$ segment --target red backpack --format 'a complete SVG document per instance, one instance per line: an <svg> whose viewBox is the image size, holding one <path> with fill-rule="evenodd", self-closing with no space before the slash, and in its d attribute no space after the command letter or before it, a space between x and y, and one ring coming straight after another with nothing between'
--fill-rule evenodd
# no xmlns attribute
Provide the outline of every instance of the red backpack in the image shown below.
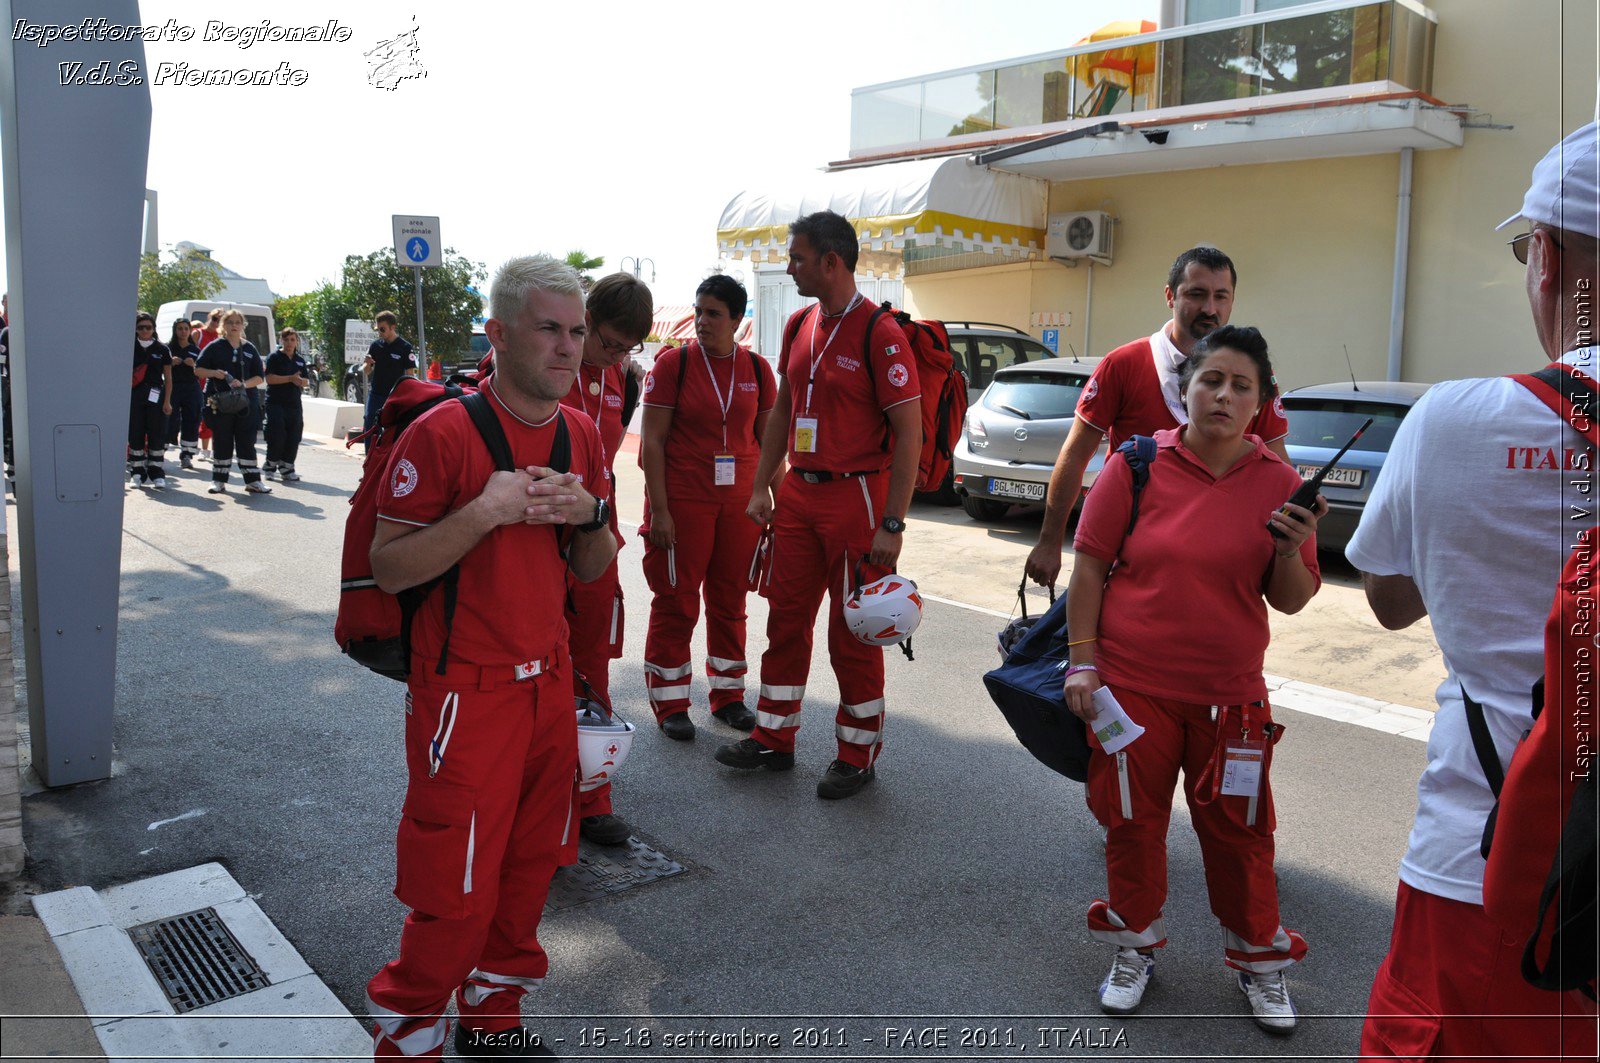
<svg viewBox="0 0 1600 1063"><path fill-rule="evenodd" d="M462 401L500 471L514 471L515 466L507 437L487 399L475 390L403 377L387 398L375 427L357 438L370 444L364 463L362 480L351 499L346 523L341 564L341 590L334 635L341 650L357 662L386 677L405 681L410 672L410 629L415 612L436 587L443 587L445 636L436 671L444 675L460 567L455 565L437 578L393 595L379 589L372 574L370 551L376 528L378 497L400 438L419 417L445 401ZM550 466L560 473L568 470L571 462L570 441L564 415L559 415Z"/></svg>
<svg viewBox="0 0 1600 1063"><path fill-rule="evenodd" d="M955 367L946 326L938 320L915 320L886 300L874 310L865 333L864 360L870 373L872 362L872 337L880 319L887 314L900 326L910 345L918 374L921 393L922 442L915 488L919 491L937 491L942 487L950 469L954 448L960 437L968 405L966 377ZM789 329L785 347L791 346L810 308L795 315Z"/></svg>

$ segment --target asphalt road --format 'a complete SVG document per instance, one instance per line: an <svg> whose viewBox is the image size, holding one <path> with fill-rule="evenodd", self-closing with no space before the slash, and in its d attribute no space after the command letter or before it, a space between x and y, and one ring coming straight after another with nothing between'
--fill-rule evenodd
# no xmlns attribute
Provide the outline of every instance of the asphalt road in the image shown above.
<svg viewBox="0 0 1600 1063"><path fill-rule="evenodd" d="M1207 907L1197 846L1180 801L1171 832L1170 937L1141 1017L1114 1022L1096 1011L1095 992L1110 955L1086 936L1083 909L1105 886L1099 835L1077 786L1036 765L1014 742L978 679L994 662L994 617L930 602L913 663L889 653L889 737L876 784L849 802L819 802L813 786L833 755L831 720L837 690L824 662L811 673L796 772L745 776L712 761L714 746L736 734L707 720L703 676L694 681L699 740L676 744L646 726L617 787L617 808L651 843L689 868L686 873L548 916L543 929L553 973L525 1005L530 1022L562 1037L566 1056L1052 1057L1105 1052L1139 1058L1336 1058L1354 1053L1369 980L1387 945L1395 880L1425 750L1421 743L1289 712L1274 767L1283 917L1312 944L1308 962L1290 974L1302 1028L1287 1042L1256 1030L1221 958L1220 932ZM394 834L402 794L401 687L345 660L332 642L340 537L358 462L324 444L302 452L303 484L278 486L270 498L205 495L207 471L179 474L167 493L130 492L126 504L114 779L25 797L29 891L111 885L216 859L226 865L353 1012L363 1011L365 980L393 954L404 909L392 896ZM618 709L647 725L640 656L649 605L635 542L623 552L627 653L613 670ZM763 644L764 603L752 598L751 660ZM720 1052L712 1035L743 1031L746 1048ZM602 1025L609 1042L579 1031Z"/></svg>

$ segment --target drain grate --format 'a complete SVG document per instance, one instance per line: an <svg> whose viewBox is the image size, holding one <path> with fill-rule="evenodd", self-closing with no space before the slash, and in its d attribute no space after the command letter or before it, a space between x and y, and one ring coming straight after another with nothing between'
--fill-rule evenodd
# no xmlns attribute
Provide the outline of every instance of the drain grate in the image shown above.
<svg viewBox="0 0 1600 1063"><path fill-rule="evenodd" d="M128 934L178 1014L267 987L270 982L253 958L243 949L213 908L208 908L129 928Z"/></svg>
<svg viewBox="0 0 1600 1063"><path fill-rule="evenodd" d="M624 847L605 849L584 842L580 843L578 864L558 869L552 881L547 906L549 910L569 908L684 872L684 866L633 836Z"/></svg>

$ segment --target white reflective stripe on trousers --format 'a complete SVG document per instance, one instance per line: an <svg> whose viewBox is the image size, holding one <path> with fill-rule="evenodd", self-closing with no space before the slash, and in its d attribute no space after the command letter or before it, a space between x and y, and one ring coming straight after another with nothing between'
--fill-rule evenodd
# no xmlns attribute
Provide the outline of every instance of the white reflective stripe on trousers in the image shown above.
<svg viewBox="0 0 1600 1063"><path fill-rule="evenodd" d="M867 719L882 715L885 708L885 701L882 697L865 702L855 704L841 703L841 707L849 716L859 719Z"/></svg>
<svg viewBox="0 0 1600 1063"><path fill-rule="evenodd" d="M868 730L850 727L840 724L836 728L837 737L842 741L860 745L876 745L881 742L882 730Z"/></svg>
<svg viewBox="0 0 1600 1063"><path fill-rule="evenodd" d="M654 675L663 680L676 680L690 677L693 671L692 662L688 662L677 666L663 666L647 661L642 665L646 673Z"/></svg>
<svg viewBox="0 0 1600 1063"><path fill-rule="evenodd" d="M800 722L799 712L789 715L782 715L758 710L757 717L757 725L770 730L797 729Z"/></svg>
<svg viewBox="0 0 1600 1063"><path fill-rule="evenodd" d="M744 660L727 659L712 656L708 656L706 662L709 668L722 672L743 672L748 670L748 662Z"/></svg>
<svg viewBox="0 0 1600 1063"><path fill-rule="evenodd" d="M760 687L760 697L779 702L798 701L804 699L805 685L771 685L763 683Z"/></svg>

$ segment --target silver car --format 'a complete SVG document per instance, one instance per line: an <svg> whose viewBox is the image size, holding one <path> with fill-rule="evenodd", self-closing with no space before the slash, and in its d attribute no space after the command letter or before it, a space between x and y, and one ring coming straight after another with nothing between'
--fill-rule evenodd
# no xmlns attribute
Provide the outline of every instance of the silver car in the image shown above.
<svg viewBox="0 0 1600 1063"><path fill-rule="evenodd" d="M1375 421L1324 480L1321 492L1331 509L1317 524L1318 548L1343 551L1353 534L1402 420L1431 385L1412 382L1364 381L1313 385L1286 392L1282 396L1290 430L1285 442L1289 459L1303 478L1310 478L1335 454L1368 416Z"/></svg>
<svg viewBox="0 0 1600 1063"><path fill-rule="evenodd" d="M1073 422L1078 397L1101 359L1052 358L1018 364L997 370L978 401L969 408L962 436L953 455L954 484L967 513L977 520L992 521L1000 519L1013 504L1043 505L1052 470ZM1091 461L1084 478L1084 490L1092 484L1104 463L1106 451L1103 445Z"/></svg>

